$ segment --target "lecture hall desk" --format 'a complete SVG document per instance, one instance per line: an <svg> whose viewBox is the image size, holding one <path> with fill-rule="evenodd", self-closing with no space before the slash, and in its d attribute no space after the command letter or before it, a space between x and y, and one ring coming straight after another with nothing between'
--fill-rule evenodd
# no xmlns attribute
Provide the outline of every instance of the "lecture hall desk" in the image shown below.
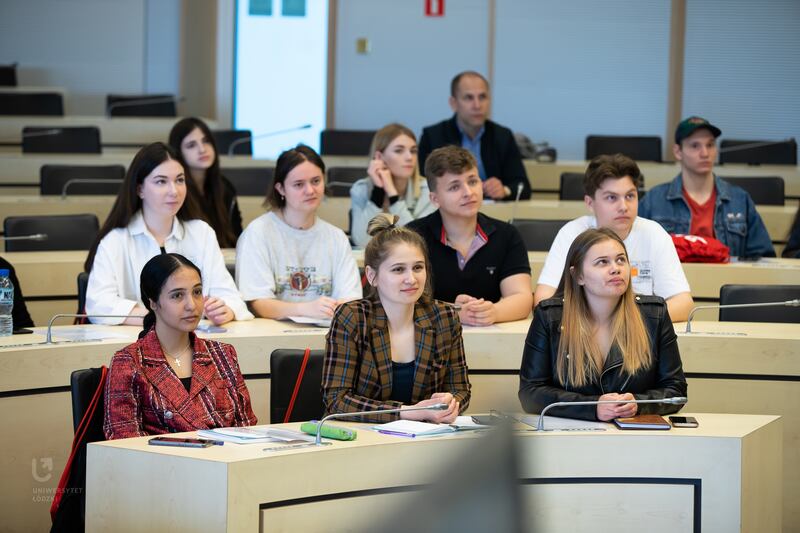
<svg viewBox="0 0 800 533"><path fill-rule="evenodd" d="M44 337L37 334L0 339L0 425L13 429L17 438L7 439L0 465L7 479L0 488L0 514L11 531L41 530L46 526L48 502L35 499L53 489L65 462L73 431L68 386L70 371L107 364L114 351L133 341L138 331L136 327L66 326L57 328L56 339L74 331L109 332L122 337L93 342L66 342L50 346L14 344L42 342ZM758 324L694 322L694 334L683 334L684 324L675 325L689 385L689 403L685 410L694 412L781 415L783 422L783 462L786 473L800 472L800 330L799 324ZM518 370L529 320L481 328L465 328L464 339L473 390L470 412L479 413L494 408L517 411ZM235 345L259 421L269 421L269 355L275 348L323 349L325 329L263 319L229 324L229 332L212 336ZM800 501L800 479L795 475L785 475L782 492L786 502ZM784 509L783 522L789 530L800 528L800 508L788 504Z"/></svg>
<svg viewBox="0 0 800 533"><path fill-rule="evenodd" d="M361 531L364 526L378 527L412 508L415 486L439 482L450 468L470 469L470 464L485 461L481 453L485 446L479 435L454 435L429 439L410 439L371 432L366 424L342 424L359 428L357 440L322 447L265 453L264 444L216 446L202 450L148 446L146 437L88 445L86 532L180 532ZM780 456L781 419L770 415L696 414L702 427L692 430L624 432L609 426L606 431L521 433L515 438L521 460L517 470L521 511L525 527L551 532L583 532L612 531L621 533L648 532L781 532L781 499L775 497L783 474Z"/></svg>

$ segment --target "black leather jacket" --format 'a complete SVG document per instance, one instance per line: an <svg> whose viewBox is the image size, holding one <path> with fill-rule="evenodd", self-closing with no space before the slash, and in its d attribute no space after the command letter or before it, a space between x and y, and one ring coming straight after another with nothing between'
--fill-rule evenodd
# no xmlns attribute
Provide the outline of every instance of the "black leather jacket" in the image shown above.
<svg viewBox="0 0 800 533"><path fill-rule="evenodd" d="M563 401L592 401L607 393L631 393L638 399L653 399L687 395L687 383L684 376L675 332L663 299L656 296L637 295L636 299L650 338L653 362L648 368L631 375L623 372L621 353L613 346L605 362L601 376L580 388L558 382L555 372L558 345L560 341L563 301L561 297L544 300L535 308L533 320L526 339L521 368L519 396L523 409L527 412L538 412L551 403ZM597 421L596 406L575 406L550 409L547 414ZM667 404L639 404L637 414L667 414L677 412L682 406Z"/></svg>

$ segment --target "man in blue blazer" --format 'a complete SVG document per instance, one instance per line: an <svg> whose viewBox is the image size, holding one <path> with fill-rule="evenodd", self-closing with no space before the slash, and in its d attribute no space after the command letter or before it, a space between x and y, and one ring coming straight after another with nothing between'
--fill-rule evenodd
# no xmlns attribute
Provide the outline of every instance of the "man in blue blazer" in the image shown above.
<svg viewBox="0 0 800 533"><path fill-rule="evenodd" d="M451 83L451 93L449 104L455 116L424 129L419 144L419 168L424 168L427 157L434 149L449 145L456 145L468 149L477 159L479 174L483 182L484 196L496 200L514 200L519 193L519 199L529 199L531 194L530 186L518 147L514 139L512 131L488 119L490 108L490 94L488 81L480 74L473 71L465 71L455 76Z"/></svg>

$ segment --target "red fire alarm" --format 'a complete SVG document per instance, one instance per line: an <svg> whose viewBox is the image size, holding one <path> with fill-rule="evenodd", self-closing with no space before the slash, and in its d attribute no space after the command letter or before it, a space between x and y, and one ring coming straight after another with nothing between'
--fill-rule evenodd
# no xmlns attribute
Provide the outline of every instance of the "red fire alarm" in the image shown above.
<svg viewBox="0 0 800 533"><path fill-rule="evenodd" d="M425 15L429 17L444 17L445 0L425 0Z"/></svg>

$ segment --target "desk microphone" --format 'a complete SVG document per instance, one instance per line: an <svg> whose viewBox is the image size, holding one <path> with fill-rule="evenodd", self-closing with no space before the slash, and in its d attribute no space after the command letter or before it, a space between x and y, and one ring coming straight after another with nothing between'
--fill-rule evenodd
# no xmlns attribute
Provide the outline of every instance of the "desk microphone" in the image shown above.
<svg viewBox="0 0 800 533"><path fill-rule="evenodd" d="M634 403L638 404L661 403L679 405L687 404L687 397L671 397L660 399L648 399L640 400L636 399L630 400L607 400L585 401L577 401L571 402L569 401L552 403L546 406L540 413L536 431L544 431L544 415L550 408L555 407L584 406L606 404Z"/></svg>
<svg viewBox="0 0 800 533"><path fill-rule="evenodd" d="M171 95L169 96L156 96L148 98L146 97L138 99L128 100L122 100L109 104L106 108L106 115L111 117L111 111L118 108L135 107L154 104L171 103L177 104L178 102L182 102L186 99L183 97L177 98Z"/></svg>
<svg viewBox="0 0 800 533"><path fill-rule="evenodd" d="M15 236L0 236L0 241L43 241L48 239L48 235L43 233L38 233L34 234Z"/></svg>
<svg viewBox="0 0 800 533"><path fill-rule="evenodd" d="M228 156L233 156L235 148L240 145L250 141L274 136L282 134L311 128L312 124L308 123L303 125L256 135L252 135L235 140L229 146L227 153Z"/></svg>
<svg viewBox="0 0 800 533"><path fill-rule="evenodd" d="M691 322L696 311L707 309L719 309L742 308L770 307L777 306L800 307L800 299L789 300L777 302L755 303L736 304L714 305L697 306L692 309L687 319L687 321L685 333L692 333L691 328Z"/></svg>
<svg viewBox="0 0 800 533"><path fill-rule="evenodd" d="M432 410L442 411L447 409L448 405L444 403L438 403L429 406L421 407L417 406L413 407L398 408L356 412L330 414L322 418L317 425L315 442L314 443L315 446L328 445L331 443L323 443L321 440L321 431L324 423L331 419L342 418L346 418L358 416L367 416L377 414L385 414L411 411Z"/></svg>
<svg viewBox="0 0 800 533"><path fill-rule="evenodd" d="M71 185L78 184L121 184L125 180L121 179L93 178L73 178L65 182L62 188L61 195L62 200L67 197L67 190Z"/></svg>
<svg viewBox="0 0 800 533"><path fill-rule="evenodd" d="M523 183L518 183L515 197L512 208L511 216L508 224L513 224L515 219L516 211L521 195L523 188Z"/></svg>
<svg viewBox="0 0 800 533"><path fill-rule="evenodd" d="M795 138L792 137L781 140L775 141L766 141L756 142L739 145L728 146L728 147L718 149L718 153L727 153L757 148L777 145L794 142Z"/></svg>
<svg viewBox="0 0 800 533"><path fill-rule="evenodd" d="M62 128L35 129L24 128L20 136L24 139L29 138L48 136L59 135L64 132Z"/></svg>
<svg viewBox="0 0 800 533"><path fill-rule="evenodd" d="M62 317L77 318L144 318L144 315L117 315L95 314L63 313L54 315L50 320L47 327L46 338L45 344L53 344L52 339L52 327L55 320Z"/></svg>

